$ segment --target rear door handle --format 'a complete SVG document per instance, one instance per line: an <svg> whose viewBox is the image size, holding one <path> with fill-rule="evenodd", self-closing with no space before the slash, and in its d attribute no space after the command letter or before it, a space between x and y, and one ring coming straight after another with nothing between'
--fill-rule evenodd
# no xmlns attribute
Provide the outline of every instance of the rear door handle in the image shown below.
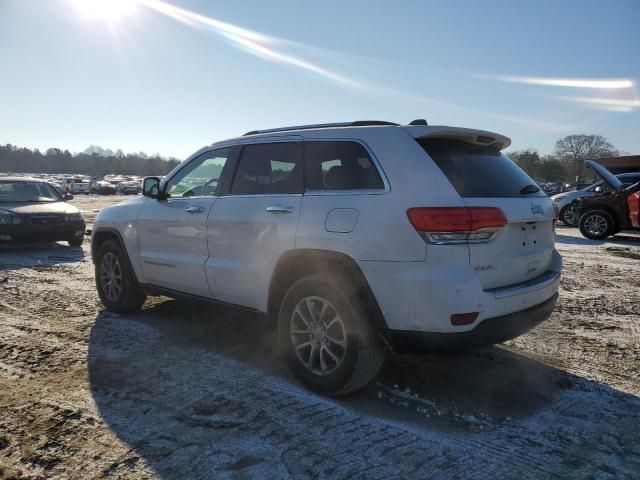
<svg viewBox="0 0 640 480"><path fill-rule="evenodd" d="M266 211L270 213L277 214L288 213L292 213L294 209L292 206L274 205L266 208Z"/></svg>
<svg viewBox="0 0 640 480"><path fill-rule="evenodd" d="M183 210L186 210L184 211L191 214L202 213L206 210L205 209L203 206L189 206L191 207L187 207Z"/></svg>

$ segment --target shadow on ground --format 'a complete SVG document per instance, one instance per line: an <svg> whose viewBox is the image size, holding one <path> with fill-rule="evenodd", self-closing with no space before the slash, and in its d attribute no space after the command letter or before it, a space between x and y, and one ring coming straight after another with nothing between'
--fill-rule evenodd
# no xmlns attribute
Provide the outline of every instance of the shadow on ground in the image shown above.
<svg viewBox="0 0 640 480"><path fill-rule="evenodd" d="M153 299L142 312L125 316L102 313L97 316L89 345L89 376L94 399L105 422L159 475L166 478L258 478L290 476L345 476L384 477L392 474L414 479L425 476L418 464L443 477L462 475L472 462L477 473L524 478L548 478L567 466L561 452L573 442L580 445L579 452L570 452L573 472L598 473L594 459L599 448L617 459L616 447L639 443L635 427L627 431L618 424L639 424L638 399L497 347L488 348L464 355L390 356L377 381L362 392L343 399L331 400L306 391L292 378L281 362L275 343L275 332L266 320L253 314L164 299ZM585 412L601 402L626 402L621 411L629 418L620 418L617 408L610 418L601 410L594 427L596 412ZM635 469L640 454L637 449L623 454ZM616 437L615 445L601 445L604 434ZM112 473L129 467L123 462ZM574 428L576 438L565 439ZM578 383L580 393L571 393ZM568 430L561 436L556 429Z"/></svg>
<svg viewBox="0 0 640 480"><path fill-rule="evenodd" d="M637 235L637 232L629 230L623 231L615 235L604 240L591 240L581 235L579 229L558 224L556 230L556 242L561 244L572 245L600 246L608 244L626 246L640 246L640 235Z"/></svg>
<svg viewBox="0 0 640 480"><path fill-rule="evenodd" d="M80 262L86 257L82 247L70 247L65 243L47 242L45 243L0 243L0 270L18 270L27 267L31 268L43 265L53 265Z"/></svg>

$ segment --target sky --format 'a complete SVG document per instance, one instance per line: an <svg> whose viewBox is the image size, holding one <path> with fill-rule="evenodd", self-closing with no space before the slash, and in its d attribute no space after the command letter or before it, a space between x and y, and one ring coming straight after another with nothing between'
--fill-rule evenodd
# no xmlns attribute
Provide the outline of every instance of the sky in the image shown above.
<svg viewBox="0 0 640 480"><path fill-rule="evenodd" d="M479 2L471 0L361 1L244 0L240 2L213 0L0 0L0 143L44 149L51 147L80 151L93 144L107 148L184 158L204 145L256 129L316 123L374 119L406 123L424 117L431 124L478 128L497 132L512 138L512 149L534 148L544 154L552 152L556 140L571 133L603 134L620 150L640 155L640 1L498 0Z"/></svg>

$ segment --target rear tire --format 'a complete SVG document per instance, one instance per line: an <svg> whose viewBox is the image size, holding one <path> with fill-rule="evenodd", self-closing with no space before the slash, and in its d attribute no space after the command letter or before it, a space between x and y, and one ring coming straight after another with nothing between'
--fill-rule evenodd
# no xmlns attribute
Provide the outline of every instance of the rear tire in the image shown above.
<svg viewBox="0 0 640 480"><path fill-rule="evenodd" d="M369 319L363 304L358 298L352 286L335 277L324 274L312 274L302 278L292 285L286 293L280 308L278 321L279 343L284 352L286 362L299 381L312 390L331 395L344 395L363 388L375 378L383 365L386 352L384 344Z"/></svg>
<svg viewBox="0 0 640 480"><path fill-rule="evenodd" d="M611 215L607 212L603 210L591 210L582 215L579 222L579 227L582 234L587 238L594 240L602 240L613 234L615 230L615 223Z"/></svg>
<svg viewBox="0 0 640 480"><path fill-rule="evenodd" d="M146 300L147 295L139 286L131 269L127 258L119 242L112 240L107 240L100 247L96 256L95 271L96 285L98 293L102 303L107 309L116 313L124 313L139 309Z"/></svg>

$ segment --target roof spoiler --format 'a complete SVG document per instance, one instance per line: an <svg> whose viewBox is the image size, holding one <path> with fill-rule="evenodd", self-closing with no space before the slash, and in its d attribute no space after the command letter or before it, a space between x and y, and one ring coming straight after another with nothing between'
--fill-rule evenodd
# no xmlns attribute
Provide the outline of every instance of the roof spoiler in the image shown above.
<svg viewBox="0 0 640 480"><path fill-rule="evenodd" d="M404 128L415 138L439 138L460 140L470 144L484 146L491 146L500 150L504 149L510 145L511 141L508 137L495 133L487 131L463 128L443 126L434 126L430 127L424 126L409 126Z"/></svg>

